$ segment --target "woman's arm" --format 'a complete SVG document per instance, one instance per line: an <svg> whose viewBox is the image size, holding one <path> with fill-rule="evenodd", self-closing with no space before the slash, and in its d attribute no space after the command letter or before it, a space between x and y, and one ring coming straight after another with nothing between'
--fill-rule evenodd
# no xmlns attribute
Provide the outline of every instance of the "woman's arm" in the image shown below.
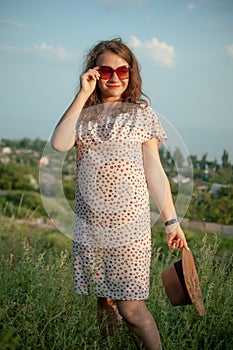
<svg viewBox="0 0 233 350"><path fill-rule="evenodd" d="M145 174L148 186L157 207L164 222L171 220L177 217L177 216L168 179L161 163L158 149L159 143L158 138L153 138L143 143L143 150L144 166ZM167 243L170 248L184 248L188 249L187 242L183 231L178 222L175 222L167 227Z"/></svg>
<svg viewBox="0 0 233 350"><path fill-rule="evenodd" d="M51 144L54 149L61 152L65 152L69 150L74 147L76 134L76 124L79 116L87 100L94 90L96 86L96 82L99 78L99 74L96 68L90 70L82 75L81 80L81 87L79 93L75 97L73 101L61 118L58 123L52 135L51 140Z"/></svg>
<svg viewBox="0 0 233 350"><path fill-rule="evenodd" d="M75 97L75 98L58 123L52 135L51 140L51 144L54 149L60 152L65 152L69 150L74 147L76 134L76 124L80 113L87 99L85 95L80 91Z"/></svg>

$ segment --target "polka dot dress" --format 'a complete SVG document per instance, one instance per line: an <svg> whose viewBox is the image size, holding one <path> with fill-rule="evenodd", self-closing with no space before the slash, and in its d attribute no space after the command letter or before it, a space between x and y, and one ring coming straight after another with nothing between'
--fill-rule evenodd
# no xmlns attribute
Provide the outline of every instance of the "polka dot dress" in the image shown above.
<svg viewBox="0 0 233 350"><path fill-rule="evenodd" d="M124 300L146 299L149 294L149 279L151 252L150 209L149 202L149 196L143 166L142 143L153 137L159 138L160 143L166 139L166 134L157 116L151 107L146 107L130 104L116 103L112 105L107 104L94 106L83 110L78 120L76 133L77 165L73 250L75 289L77 293Z"/></svg>

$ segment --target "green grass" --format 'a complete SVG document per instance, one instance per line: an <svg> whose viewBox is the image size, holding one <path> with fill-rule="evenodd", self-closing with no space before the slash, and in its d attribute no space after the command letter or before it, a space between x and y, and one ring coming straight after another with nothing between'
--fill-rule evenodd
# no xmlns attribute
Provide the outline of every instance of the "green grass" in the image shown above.
<svg viewBox="0 0 233 350"><path fill-rule="evenodd" d="M112 338L104 345L99 332L95 311L96 307L95 298L88 296L80 296L75 294L73 288L73 276L71 246L71 241L59 232L21 225L2 217L0 221L0 257L1 261L0 316L0 349L46 349L50 350L81 349L99 350L107 349L130 350L136 349L133 338L124 326L120 340ZM197 313L193 305L175 308L171 306L165 294L161 280L161 273L163 269L173 262L179 259L181 255L180 251L171 251L166 247L163 230L158 227L153 229L153 257L151 269L151 293L147 305L157 322L161 335L164 350L184 350L191 349L228 350L232 349L233 309L233 292L232 253L233 243L232 239L204 233L191 231L186 232L190 247L194 254L204 299L205 309L205 315L202 319Z"/></svg>

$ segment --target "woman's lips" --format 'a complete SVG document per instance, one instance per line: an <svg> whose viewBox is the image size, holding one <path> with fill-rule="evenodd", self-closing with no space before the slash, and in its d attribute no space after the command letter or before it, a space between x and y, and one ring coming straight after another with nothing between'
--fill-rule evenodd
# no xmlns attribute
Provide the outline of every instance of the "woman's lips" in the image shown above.
<svg viewBox="0 0 233 350"><path fill-rule="evenodd" d="M119 88L121 86L117 85L108 85L107 84L108 88Z"/></svg>

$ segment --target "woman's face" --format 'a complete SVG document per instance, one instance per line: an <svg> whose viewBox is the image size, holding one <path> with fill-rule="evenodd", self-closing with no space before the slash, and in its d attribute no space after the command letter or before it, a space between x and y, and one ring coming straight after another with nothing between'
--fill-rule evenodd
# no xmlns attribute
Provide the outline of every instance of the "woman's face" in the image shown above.
<svg viewBox="0 0 233 350"><path fill-rule="evenodd" d="M129 78L123 79L119 78L116 72L114 72L109 79L99 79L98 82L99 90L100 88L102 102L113 102L120 101L122 95L127 88L129 82ZM97 66L106 66L110 67L114 70L122 66L128 66L128 62L126 61L118 55L110 51L106 51L106 52L102 54L98 57L96 62Z"/></svg>

